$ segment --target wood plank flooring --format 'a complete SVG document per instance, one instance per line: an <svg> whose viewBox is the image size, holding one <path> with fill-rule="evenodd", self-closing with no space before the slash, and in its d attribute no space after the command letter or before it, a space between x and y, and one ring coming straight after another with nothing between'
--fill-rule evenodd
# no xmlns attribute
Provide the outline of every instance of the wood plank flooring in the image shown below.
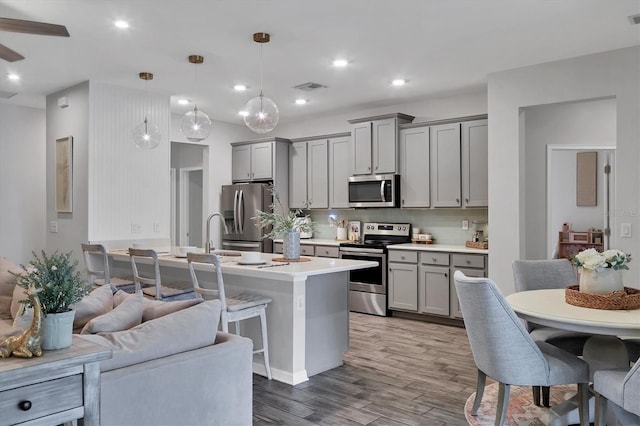
<svg viewBox="0 0 640 426"><path fill-rule="evenodd" d="M280 424L293 425L466 425L463 409L466 399L475 391L476 371L465 329L456 327L398 318L350 313L350 350L344 355L344 366L314 376L307 382L292 387L254 374L254 425Z"/></svg>

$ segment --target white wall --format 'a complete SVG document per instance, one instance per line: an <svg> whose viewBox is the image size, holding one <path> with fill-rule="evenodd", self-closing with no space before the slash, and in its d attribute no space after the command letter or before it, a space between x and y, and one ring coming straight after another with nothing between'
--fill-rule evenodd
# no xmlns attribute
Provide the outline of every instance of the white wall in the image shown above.
<svg viewBox="0 0 640 426"><path fill-rule="evenodd" d="M525 251L522 255L526 259L546 259L549 246L553 247L555 241L547 241L547 220L546 149L547 145L599 145L616 146L616 100L613 98L603 99L547 105L542 105L524 108L525 129L524 134L524 168L525 200L524 219L525 233L524 237ZM566 184L568 189L573 188L573 192L563 193L570 207L569 201L573 201L573 209L562 211L574 216L564 218L563 222L574 222L577 227L592 221L592 216L581 221L576 217L589 208L575 206L575 151L571 163L566 165L566 171L573 170L573 175L566 176L564 182L552 182L552 185ZM602 214L598 221L589 226L602 227ZM590 208L602 211L602 203L599 207ZM550 228L557 231L561 228Z"/></svg>
<svg viewBox="0 0 640 426"><path fill-rule="evenodd" d="M526 189L525 168L524 121L522 109L538 105L616 97L616 144L617 150L616 203L612 218L612 232L619 232L620 222L632 223L633 238L619 238L616 248L626 251L637 257L640 251L640 174L638 166L640 159L640 92L640 48L632 47L490 74L488 80L489 150L489 218L491 226L491 245L489 259L489 274L507 295L513 291L512 261L523 258L526 227L524 196ZM640 267L637 262L630 262L631 270L624 275L625 283L637 286Z"/></svg>
<svg viewBox="0 0 640 426"><path fill-rule="evenodd" d="M46 247L46 209L45 196L46 192L45 179L46 156L45 151L45 110L0 104L0 256L10 258L13 262L26 264L32 258L31 250L38 251Z"/></svg>

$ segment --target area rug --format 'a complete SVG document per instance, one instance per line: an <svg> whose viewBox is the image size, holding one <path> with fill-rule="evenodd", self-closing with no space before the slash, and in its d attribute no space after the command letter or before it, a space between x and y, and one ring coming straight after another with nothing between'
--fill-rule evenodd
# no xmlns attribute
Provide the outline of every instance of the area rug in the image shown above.
<svg viewBox="0 0 640 426"><path fill-rule="evenodd" d="M539 407L533 404L532 390L530 386L511 386L510 399L504 426L545 426L550 424L551 417L549 413L549 409L544 407ZM465 416L469 424L473 426L487 426L494 425L496 416L498 392L498 383L493 383L486 386L481 404L478 410L477 416L471 416L471 410L475 397L475 392L468 398L465 404ZM550 401L550 405L555 405L572 397L576 393L577 387L574 385L551 386Z"/></svg>

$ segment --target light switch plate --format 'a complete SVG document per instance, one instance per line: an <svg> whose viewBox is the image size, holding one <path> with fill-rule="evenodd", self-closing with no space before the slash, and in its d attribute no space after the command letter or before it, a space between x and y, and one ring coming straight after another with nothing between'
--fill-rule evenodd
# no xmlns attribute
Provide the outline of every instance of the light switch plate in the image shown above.
<svg viewBox="0 0 640 426"><path fill-rule="evenodd" d="M469 221L465 219L465 220L462 221L462 229L464 230L468 230L469 228Z"/></svg>
<svg viewBox="0 0 640 426"><path fill-rule="evenodd" d="M621 223L620 230L620 237L625 238L631 238L632 236L632 224L630 223Z"/></svg>
<svg viewBox="0 0 640 426"><path fill-rule="evenodd" d="M49 226L49 231L52 233L57 233L58 231L58 222L56 221L50 221Z"/></svg>

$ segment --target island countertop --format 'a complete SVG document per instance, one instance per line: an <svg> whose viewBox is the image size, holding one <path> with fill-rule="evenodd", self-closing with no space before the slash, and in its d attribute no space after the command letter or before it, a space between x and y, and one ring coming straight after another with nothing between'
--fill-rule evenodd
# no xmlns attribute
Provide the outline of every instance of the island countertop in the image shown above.
<svg viewBox="0 0 640 426"><path fill-rule="evenodd" d="M379 264L374 261L367 261L307 256L300 256L311 260L302 262L280 262L271 260L277 258L282 258L282 255L274 253L261 253L261 260L265 263L257 265L244 265L237 262L241 261L239 256L220 256L222 270L224 274L262 278L270 278L282 280L290 280L331 273L375 267ZM158 258L160 266L171 267L181 269L188 269L187 259L179 257L158 250ZM108 255L119 261L129 261L130 257L126 249L124 250L109 250ZM203 269L204 265L194 264L196 269ZM147 260L143 258L142 263Z"/></svg>

